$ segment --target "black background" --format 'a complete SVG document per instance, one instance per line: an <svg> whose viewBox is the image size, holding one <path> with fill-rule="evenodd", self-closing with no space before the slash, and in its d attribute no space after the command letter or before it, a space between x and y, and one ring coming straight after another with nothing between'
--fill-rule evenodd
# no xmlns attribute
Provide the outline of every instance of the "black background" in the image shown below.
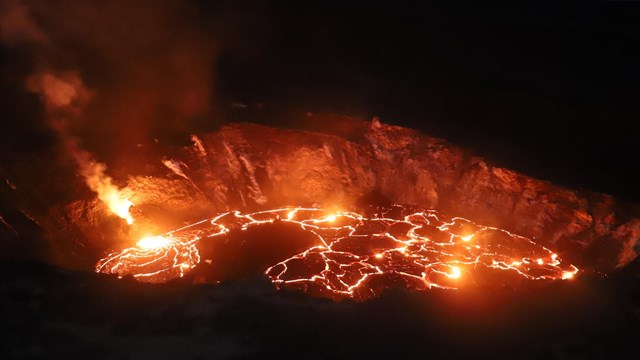
<svg viewBox="0 0 640 360"><path fill-rule="evenodd" d="M217 95L225 102L266 103L275 113L293 111L328 112L368 117L379 116L383 122L415 128L472 149L500 165L564 185L604 192L635 201L640 201L637 137L639 133L640 107L637 101L640 83L640 8L632 2L604 2L522 1L503 4L469 1L424 2L420 1L397 1L380 3L324 1L301 4L297 2L270 3L253 14L250 7L234 10L244 15L232 47L218 59ZM281 124L296 127L302 116L286 121L286 115L278 115ZM260 120L260 116L248 116L245 120Z"/></svg>

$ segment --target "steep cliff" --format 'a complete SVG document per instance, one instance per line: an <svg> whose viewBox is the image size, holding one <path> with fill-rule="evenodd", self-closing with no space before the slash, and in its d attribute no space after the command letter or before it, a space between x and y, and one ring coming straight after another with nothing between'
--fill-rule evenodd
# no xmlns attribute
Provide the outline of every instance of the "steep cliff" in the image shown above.
<svg viewBox="0 0 640 360"><path fill-rule="evenodd" d="M395 203L439 209L453 216L462 216L486 225L500 227L535 240L577 265L599 271L610 271L624 266L637 258L639 252L640 214L637 206L620 202L607 195L567 189L496 166L446 142L409 129L383 124L378 121L364 122L335 116L332 121L351 123L348 132L335 128L321 132L277 129L253 124L231 124L211 133L193 135L193 145L158 156L152 163L155 168L154 175L129 177L125 189L135 206L133 210L137 223L148 231L164 231L229 209L258 209L286 205L313 205L349 207ZM88 249L99 252L114 244L104 238L126 238L131 230L109 215L97 200L79 200L67 205L62 226L85 236Z"/></svg>

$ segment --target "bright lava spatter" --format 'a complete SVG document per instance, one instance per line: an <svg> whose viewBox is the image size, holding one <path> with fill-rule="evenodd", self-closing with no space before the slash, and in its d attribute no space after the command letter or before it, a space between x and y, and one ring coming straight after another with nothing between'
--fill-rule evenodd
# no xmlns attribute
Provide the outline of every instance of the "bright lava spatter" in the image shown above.
<svg viewBox="0 0 640 360"><path fill-rule="evenodd" d="M468 285L496 282L507 283L517 280L570 279L579 271L575 266L562 262L555 253L529 239L501 229L479 225L460 217L448 218L434 210L413 212L397 205L393 211L380 212L368 218L354 212L331 212L316 208L290 207L244 214L238 211L225 213L159 236L142 239L135 246L109 255L97 263L95 271L121 276L130 275L144 282L163 282L183 276L201 261L196 244L204 238L223 238L232 229L243 231L250 228L277 222L293 224L317 237L318 243L295 255L270 266L264 272L278 288L300 289L310 294L334 299L351 298L360 300L376 296L387 287L398 286L414 290L422 290L434 287L453 289Z"/></svg>

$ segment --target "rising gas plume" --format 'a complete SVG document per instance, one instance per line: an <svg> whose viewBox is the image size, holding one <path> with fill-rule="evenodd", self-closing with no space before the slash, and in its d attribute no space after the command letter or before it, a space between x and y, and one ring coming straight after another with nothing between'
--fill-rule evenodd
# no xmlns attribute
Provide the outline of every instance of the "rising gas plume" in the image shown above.
<svg viewBox="0 0 640 360"><path fill-rule="evenodd" d="M116 167L142 162L132 149L157 141L176 141L187 137L193 122L207 116L212 97L213 61L216 46L198 14L188 1L116 1L87 3L82 1L65 0L60 2L9 0L0 5L1 40L7 49L24 60L17 65L24 74L27 89L40 95L44 105L45 121L57 134L65 154L77 164L79 174L111 212L131 224L134 220L128 210L133 204L107 173L107 162Z"/></svg>
<svg viewBox="0 0 640 360"><path fill-rule="evenodd" d="M134 222L129 210L133 204L114 183L113 179L106 174L107 166L95 160L92 154L79 146L78 140L68 132L70 125L74 118L82 118L83 109L91 97L92 92L85 87L81 79L76 73L56 74L46 72L30 77L27 82L27 87L32 91L40 94L42 99L46 106L48 118L53 129L55 129L64 145L67 152L77 165L80 174L89 188L96 193L98 197L112 213L123 219L130 225Z"/></svg>

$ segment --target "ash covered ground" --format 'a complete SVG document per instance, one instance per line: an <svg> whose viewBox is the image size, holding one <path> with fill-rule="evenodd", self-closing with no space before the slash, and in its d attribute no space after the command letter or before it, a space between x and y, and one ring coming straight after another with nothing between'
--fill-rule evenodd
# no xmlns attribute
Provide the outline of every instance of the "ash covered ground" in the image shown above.
<svg viewBox="0 0 640 360"><path fill-rule="evenodd" d="M627 356L637 350L636 340L640 334L640 281L635 277L620 273L610 278L584 276L574 281L541 284L521 289L469 289L457 291L434 290L420 293L392 290L375 299L359 303L350 301L334 302L289 292L277 292L266 277L257 277L214 285L192 285L188 278L160 285L143 284L128 278L120 280L106 275L65 270L40 263L17 263L3 262L0 266L0 303L2 322L2 357L7 359L59 358L126 359L246 359L436 358L540 358L559 359L582 358L616 358Z"/></svg>

